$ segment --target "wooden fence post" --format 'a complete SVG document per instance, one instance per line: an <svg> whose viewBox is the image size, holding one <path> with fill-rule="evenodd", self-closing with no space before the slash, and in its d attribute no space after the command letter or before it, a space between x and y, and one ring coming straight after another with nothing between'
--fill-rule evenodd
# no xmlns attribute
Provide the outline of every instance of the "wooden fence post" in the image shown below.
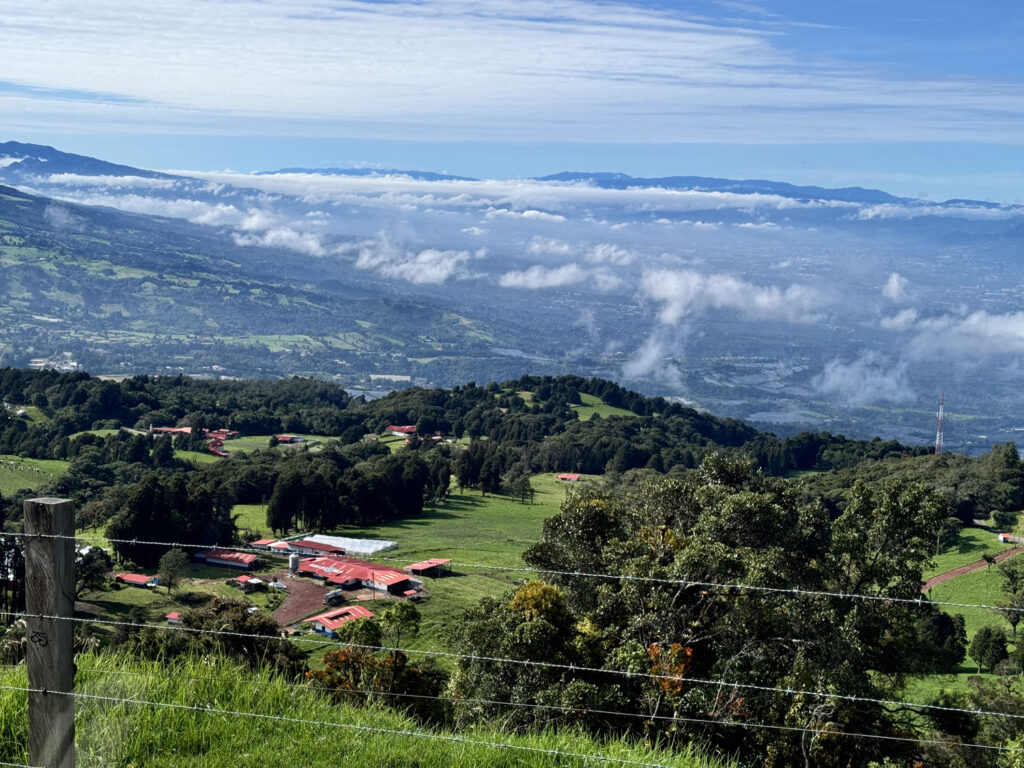
<svg viewBox="0 0 1024 768"><path fill-rule="evenodd" d="M75 551L73 505L69 499L37 498L24 501L26 586L27 624L28 641L26 652L29 688L37 692L29 692L29 761L31 765L49 768L74 768L74 684L73 617L75 589Z"/></svg>

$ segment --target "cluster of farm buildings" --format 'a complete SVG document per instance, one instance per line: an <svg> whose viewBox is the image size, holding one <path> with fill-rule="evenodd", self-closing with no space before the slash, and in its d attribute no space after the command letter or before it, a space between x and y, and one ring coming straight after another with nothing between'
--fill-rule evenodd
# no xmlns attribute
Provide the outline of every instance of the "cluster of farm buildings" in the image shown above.
<svg viewBox="0 0 1024 768"><path fill-rule="evenodd" d="M449 571L450 560L438 558L427 559L398 568L365 560L351 555L378 552L394 547L395 542L317 535L294 539L261 539L250 544L247 551L217 548L197 552L192 556L195 562L250 572L261 566L265 557L288 557L290 576L314 579L333 589L324 598L325 603L344 599L344 592L366 589L398 599L410 599L422 596L423 576L439 577ZM337 608L305 620L314 631L333 636L338 627L349 620L374 617L368 609L356 605ZM247 593L268 588L286 590L288 585L276 579L268 583L247 573L228 580L228 584ZM159 585L159 577L133 573L116 573L114 581L129 586L150 588ZM180 613L174 612L166 616L169 623L180 623Z"/></svg>

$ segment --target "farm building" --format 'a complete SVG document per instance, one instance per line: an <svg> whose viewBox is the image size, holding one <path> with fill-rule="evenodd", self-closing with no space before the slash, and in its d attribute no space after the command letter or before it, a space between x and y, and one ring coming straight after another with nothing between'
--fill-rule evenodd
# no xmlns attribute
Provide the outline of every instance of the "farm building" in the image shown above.
<svg viewBox="0 0 1024 768"><path fill-rule="evenodd" d="M373 618L374 614L364 607L356 605L333 609L306 620L312 623L313 631L332 637L336 637L336 632L339 627L349 621L364 618Z"/></svg>
<svg viewBox="0 0 1024 768"><path fill-rule="evenodd" d="M237 431L222 428L216 430L208 431L206 436L211 439L224 441L238 438L241 434Z"/></svg>
<svg viewBox="0 0 1024 768"><path fill-rule="evenodd" d="M157 434L184 435L191 435L192 431L192 427L156 427L150 426L149 432Z"/></svg>
<svg viewBox="0 0 1024 768"><path fill-rule="evenodd" d="M403 594L419 584L410 581L408 574L393 568L348 557L326 556L303 560L298 567L298 574L320 579L326 583L347 589L365 588L392 594Z"/></svg>
<svg viewBox="0 0 1024 768"><path fill-rule="evenodd" d="M129 586L144 588L148 588L156 586L157 582L157 578L140 574L126 573L117 573L114 578L115 582L125 584Z"/></svg>
<svg viewBox="0 0 1024 768"><path fill-rule="evenodd" d="M450 559L431 558L427 560L421 561L407 566L402 570L410 575L437 577L451 572L449 567Z"/></svg>
<svg viewBox="0 0 1024 768"><path fill-rule="evenodd" d="M1012 543L1013 537L1008 533L998 533L998 541L1005 544Z"/></svg>
<svg viewBox="0 0 1024 768"><path fill-rule="evenodd" d="M301 436L293 435L277 435L276 438L279 444L296 444L304 442L305 438Z"/></svg>
<svg viewBox="0 0 1024 768"><path fill-rule="evenodd" d="M384 430L389 434L399 437L408 437L416 433L416 427L409 425L405 426L389 425Z"/></svg>
<svg viewBox="0 0 1024 768"><path fill-rule="evenodd" d="M248 593L261 590L266 588L266 583L259 578L246 574L234 579L228 580L227 584L241 589L244 593Z"/></svg>
<svg viewBox="0 0 1024 768"><path fill-rule="evenodd" d="M176 611L166 614L165 619L169 625L182 625L181 612Z"/></svg>
<svg viewBox="0 0 1024 768"><path fill-rule="evenodd" d="M397 547L397 543L389 540L365 539L360 539L338 536L317 534L304 537L304 541L329 544L344 550L345 554L353 556L371 556L380 552Z"/></svg>
<svg viewBox="0 0 1024 768"><path fill-rule="evenodd" d="M574 473L565 473L557 475L557 480L565 482L577 482L581 480L581 475Z"/></svg>
<svg viewBox="0 0 1024 768"><path fill-rule="evenodd" d="M331 555L329 554L345 555L345 548L329 543L310 540L287 541L290 550L301 555L316 556Z"/></svg>
<svg viewBox="0 0 1024 768"><path fill-rule="evenodd" d="M196 561L218 566L251 570L259 564L259 556L255 554L250 554L220 549L211 549L195 553L194 557Z"/></svg>
<svg viewBox="0 0 1024 768"><path fill-rule="evenodd" d="M252 548L266 550L270 551L270 545L274 544L277 541L274 539L268 538L264 538L252 542L248 545Z"/></svg>

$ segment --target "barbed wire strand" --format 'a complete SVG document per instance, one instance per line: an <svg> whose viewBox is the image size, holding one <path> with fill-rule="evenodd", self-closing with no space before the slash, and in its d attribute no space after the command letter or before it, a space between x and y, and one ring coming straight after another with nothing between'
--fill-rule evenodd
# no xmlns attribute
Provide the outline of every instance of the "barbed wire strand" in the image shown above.
<svg viewBox="0 0 1024 768"><path fill-rule="evenodd" d="M644 720L679 721L679 716L648 714L637 712L626 712L619 710L605 710L589 707L579 707L478 698L420 694L386 691L367 691L356 689L346 689L341 692L346 695L358 695L370 698L377 696L383 697L441 701L459 704L476 704L559 711L563 713L585 715L594 714L598 715L635 718ZM151 679L167 679L166 673L162 675L126 670L103 670L92 669L82 672L87 678L90 674L136 677ZM275 681L241 679L242 684L264 687L286 685L296 689L304 685L317 689L307 683L292 682L282 679ZM1024 715L924 705L918 705L944 711L1017 718L1024 718ZM202 676L190 675L183 675L179 677L197 682L210 682L219 683L232 679L221 675ZM721 722L716 719L707 722Z"/></svg>
<svg viewBox="0 0 1024 768"><path fill-rule="evenodd" d="M568 752L557 750L470 739L425 731L390 729L285 716L229 710L198 704L189 705L77 692L62 692L0 685L0 690L11 690L60 695L93 700L161 707L228 716L246 717L299 724L332 727L388 735L438 739L473 746L526 751L554 756L639 766L646 768L668 768L662 764L642 762L628 759ZM1015 752L1022 748L976 743L859 733L816 728L688 717L677 717L676 721L708 725L714 725L806 733L850 738L980 749L1002 752Z"/></svg>
<svg viewBox="0 0 1024 768"><path fill-rule="evenodd" d="M458 653L450 651L402 648L353 643L325 638L285 637L230 631L188 627L180 625L152 624L26 613L18 615L28 618L69 621L73 622L139 629L148 628L164 631L173 631L202 635L222 636L263 641L296 642L316 645L377 651L381 650L480 662L528 666L596 674L638 678L763 692L837 700L891 707L951 712L974 715L1024 719L1024 715L975 709L951 707L913 702L882 699L837 693L758 685L754 684L616 669L609 669L562 663Z"/></svg>
<svg viewBox="0 0 1024 768"><path fill-rule="evenodd" d="M922 595L915 597L903 597L840 592L736 583L656 577L621 574L496 565L450 561L449 566L504 572L553 575L567 577L626 581L742 592L756 592L789 596L803 596L891 603L979 609L1009 613L1024 613L1024 608L949 601L933 600ZM280 557L285 555L259 548L225 545L206 545L133 539L112 539L104 537L75 536L52 534L30 534L15 532L11 533L0 533L0 537L69 539L146 546L158 546L204 550L217 550ZM375 559L404 563L408 558L385 557L374 554Z"/></svg>

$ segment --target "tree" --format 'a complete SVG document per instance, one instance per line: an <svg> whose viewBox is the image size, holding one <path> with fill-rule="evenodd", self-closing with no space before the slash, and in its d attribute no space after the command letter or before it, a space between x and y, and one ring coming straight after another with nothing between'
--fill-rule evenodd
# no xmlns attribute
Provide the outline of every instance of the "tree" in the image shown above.
<svg viewBox="0 0 1024 768"><path fill-rule="evenodd" d="M107 575L113 566L111 558L102 548L93 546L88 548L81 556L76 564L76 597L80 596L83 592L102 588L106 583Z"/></svg>
<svg viewBox="0 0 1024 768"><path fill-rule="evenodd" d="M293 525L297 515L302 511L305 490L302 476L296 469L288 469L279 476L267 505L266 518L267 525L275 532L287 533Z"/></svg>
<svg viewBox="0 0 1024 768"><path fill-rule="evenodd" d="M418 633L421 619L420 613L411 601L403 600L392 604L387 608L380 612L379 619L382 645L387 648L396 649L401 647L404 639L410 638Z"/></svg>
<svg viewBox="0 0 1024 768"><path fill-rule="evenodd" d="M978 664L978 672L987 667L992 671L1000 661L1008 658L1007 647L1007 638L1004 630L1000 627L986 625L979 629L972 640L968 653L973 660Z"/></svg>
<svg viewBox="0 0 1024 768"><path fill-rule="evenodd" d="M158 568L159 570L159 577L169 594L175 586L177 586L185 572L188 564L188 557L181 549L171 549L164 554L160 559Z"/></svg>

